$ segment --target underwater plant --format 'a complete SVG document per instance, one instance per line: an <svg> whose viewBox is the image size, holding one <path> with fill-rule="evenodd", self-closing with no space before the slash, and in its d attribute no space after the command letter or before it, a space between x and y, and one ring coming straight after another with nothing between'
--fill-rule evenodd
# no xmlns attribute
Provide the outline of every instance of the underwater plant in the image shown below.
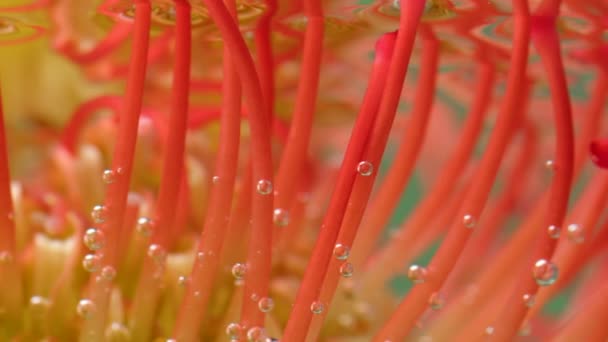
<svg viewBox="0 0 608 342"><path fill-rule="evenodd" d="M603 0L304 0L4 0L0 6L0 341L375 341L605 341L608 329L601 318L608 315L607 257L608 143L603 115L608 94L608 3Z"/></svg>

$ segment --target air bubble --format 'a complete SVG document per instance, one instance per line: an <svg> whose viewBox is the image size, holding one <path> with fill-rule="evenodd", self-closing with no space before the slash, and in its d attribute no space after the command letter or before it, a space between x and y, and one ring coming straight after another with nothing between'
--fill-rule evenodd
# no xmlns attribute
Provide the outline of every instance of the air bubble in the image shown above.
<svg viewBox="0 0 608 342"><path fill-rule="evenodd" d="M233 323L235 322L227 324L225 332L231 340L232 339L238 339L240 336L242 328L241 327L238 323Z"/></svg>
<svg viewBox="0 0 608 342"><path fill-rule="evenodd" d="M367 161L361 161L357 166L357 172L362 176L370 176L373 174L374 168L373 164L371 162Z"/></svg>
<svg viewBox="0 0 608 342"><path fill-rule="evenodd" d="M85 231L83 238L83 241L86 247L93 251L97 251L101 249L105 246L105 237L104 233L100 230L95 228L90 228Z"/></svg>
<svg viewBox="0 0 608 342"><path fill-rule="evenodd" d="M559 271L556 265L551 262L544 259L540 259L535 262L533 268L533 276L539 286L547 286L551 285L555 283L557 279Z"/></svg>
<svg viewBox="0 0 608 342"><path fill-rule="evenodd" d="M339 243L334 246L333 253L336 259L340 260L344 260L348 259L350 253L350 249L349 247Z"/></svg>
<svg viewBox="0 0 608 342"><path fill-rule="evenodd" d="M269 180L262 179L257 182L256 189L259 194L263 195L267 195L271 194L273 190L273 186L271 181Z"/></svg>
<svg viewBox="0 0 608 342"><path fill-rule="evenodd" d="M238 263L234 264L231 270L232 274L236 280L240 280L244 278L246 273L246 265L242 263Z"/></svg>
<svg viewBox="0 0 608 342"><path fill-rule="evenodd" d="M106 281L112 281L116 276L116 269L113 267L108 265L108 266L103 267L103 268L101 272L101 278Z"/></svg>
<svg viewBox="0 0 608 342"><path fill-rule="evenodd" d="M312 301L310 308L312 313L315 314L322 314L325 309L325 305L322 302L318 301L314 301L313 303Z"/></svg>
<svg viewBox="0 0 608 342"><path fill-rule="evenodd" d="M549 159L545 161L545 168L550 171L555 171L556 166L554 161Z"/></svg>
<svg viewBox="0 0 608 342"><path fill-rule="evenodd" d="M98 255L92 254L87 254L83 259L82 263L83 267L87 272L92 272L90 273L96 272L100 269L101 263L101 259Z"/></svg>
<svg viewBox="0 0 608 342"><path fill-rule="evenodd" d="M39 313L43 313L50 308L51 304L50 300L45 297L36 295L30 298L29 303L30 309L34 312Z"/></svg>
<svg viewBox="0 0 608 342"><path fill-rule="evenodd" d="M166 257L166 252L163 247L157 244L153 244L149 246L147 254L151 258L156 262L160 264L163 263Z"/></svg>
<svg viewBox="0 0 608 342"><path fill-rule="evenodd" d="M98 223L103 223L106 221L107 217L107 208L103 205L95 205L92 210L91 215L93 222Z"/></svg>
<svg viewBox="0 0 608 342"><path fill-rule="evenodd" d="M522 300L523 300L525 306L529 307L529 308L533 306L535 302L535 296L531 294L527 294L527 293L522 296Z"/></svg>
<svg viewBox="0 0 608 342"><path fill-rule="evenodd" d="M558 239L560 236L560 229L558 226L554 225L550 225L547 229L548 235L553 239Z"/></svg>
<svg viewBox="0 0 608 342"><path fill-rule="evenodd" d="M87 319L92 317L95 314L96 308L95 304L89 299L81 299L78 304L76 310L78 315L83 318Z"/></svg>
<svg viewBox="0 0 608 342"><path fill-rule="evenodd" d="M105 337L106 337L105 341L110 342L127 342L131 340L131 335L129 329L123 324L116 322L112 322L107 328L105 332Z"/></svg>
<svg viewBox="0 0 608 342"><path fill-rule="evenodd" d="M188 281L188 277L184 276L179 276L177 280L178 285L183 287L184 286L186 285Z"/></svg>
<svg viewBox="0 0 608 342"><path fill-rule="evenodd" d="M116 178L116 173L115 171L110 169L107 169L103 171L102 177L102 181L106 184L111 184L115 182Z"/></svg>
<svg viewBox="0 0 608 342"><path fill-rule="evenodd" d="M258 307L262 313L263 312L266 313L271 311L274 307L274 301L272 298L266 297L265 298L261 298L258 302Z"/></svg>
<svg viewBox="0 0 608 342"><path fill-rule="evenodd" d="M476 221L472 214L467 214L463 216L463 225L467 228L474 228L476 223Z"/></svg>
<svg viewBox="0 0 608 342"><path fill-rule="evenodd" d="M251 327L247 332L247 341L250 342L266 342L266 334L263 327Z"/></svg>
<svg viewBox="0 0 608 342"><path fill-rule="evenodd" d="M212 179L212 183L214 184L218 184L220 181L220 177L218 176L213 176Z"/></svg>
<svg viewBox="0 0 608 342"><path fill-rule="evenodd" d="M584 242L584 232L582 228L579 224L569 224L567 228L567 235L569 240L574 243L579 244Z"/></svg>
<svg viewBox="0 0 608 342"><path fill-rule="evenodd" d="M289 213L286 209L278 208L274 210L273 215L273 220L274 224L278 226L283 227L287 226L289 223Z"/></svg>
<svg viewBox="0 0 608 342"><path fill-rule="evenodd" d="M150 218L146 217L141 217L137 220L136 231L137 233L143 236L147 237L151 235L152 234L153 226L153 222Z"/></svg>
<svg viewBox="0 0 608 342"><path fill-rule="evenodd" d="M342 277L347 278L353 277L352 276L354 272L354 267L350 262L346 262L341 265L339 270Z"/></svg>
<svg viewBox="0 0 608 342"><path fill-rule="evenodd" d="M409 267L407 275L410 280L411 281L416 284L419 284L424 282L426 278L427 274L427 269L424 267L414 264Z"/></svg>

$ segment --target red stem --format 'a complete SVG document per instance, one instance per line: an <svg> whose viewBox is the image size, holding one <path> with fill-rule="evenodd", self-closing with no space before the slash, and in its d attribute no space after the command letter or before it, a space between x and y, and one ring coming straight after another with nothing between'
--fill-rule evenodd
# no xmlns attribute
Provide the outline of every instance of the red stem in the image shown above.
<svg viewBox="0 0 608 342"><path fill-rule="evenodd" d="M374 341L395 340L403 340L414 326L419 316L426 310L430 297L442 286L463 250L472 230L464 225L462 221L465 215L470 215L474 218L478 218L483 210L505 150L520 117L518 113L521 99L520 85L525 81L525 72L528 54L529 30L527 0L518 0L514 5L515 28L514 47L505 98L496 124L482 160L474 177L475 181L464 198L457 220L451 228L429 266L429 273L427 279L424 283L416 285L401 303L391 318L374 338Z"/></svg>
<svg viewBox="0 0 608 342"><path fill-rule="evenodd" d="M252 228L247 261L247 273L256 275L245 279L244 298L250 298L254 294L261 298L267 297L270 278L272 242L272 197L264 191L258 193L257 188L260 182L272 182L272 158L269 132L268 117L258 76L251 56L235 22L224 5L219 0L203 0L211 17L218 27L225 42L232 53L234 65L240 77L245 97L245 104L251 113L249 121L252 133L252 171L253 175L252 200ZM241 319L241 325L246 328L264 325L265 314L258 309L257 303L245 300L243 304Z"/></svg>
<svg viewBox="0 0 608 342"><path fill-rule="evenodd" d="M521 277L511 298L512 303L521 298L525 294L535 295L538 290L538 285L531 275L531 266L536 260L543 259L550 260L557 244L557 240L550 237L546 232L546 228L552 225L561 227L567 209L574 168L574 134L570 101L566 78L561 57L559 39L556 28L556 14L560 2L556 2L555 14L548 16L534 16L532 31L533 42L540 55L547 74L553 102L556 134L556 167L553 181L551 187L551 195L546 213L545 223L537 233L537 242L531 259L527 259L522 267ZM500 322L497 326L497 338L511 339L517 332L529 308L521 302L521 305L510 306L500 317Z"/></svg>
<svg viewBox="0 0 608 342"><path fill-rule="evenodd" d="M220 126L220 139L215 174L218 180L213 182L206 216L190 280L180 307L174 333L176 339L185 341L196 340L199 335L200 323L204 321L205 313L217 273L226 231L225 226L230 213L234 190L234 186L237 168L240 133L241 91L239 79L230 57L230 50L224 46L224 60L223 64L224 72L223 95L224 93ZM227 0L226 4L232 15L236 16L235 3ZM203 255L202 259L197 255Z"/></svg>
<svg viewBox="0 0 608 342"><path fill-rule="evenodd" d="M401 19L394 52L389 71L387 85L384 91L377 117L374 123L372 136L377 137L373 145L365 146L369 133L353 134L347 148L339 177L311 257L284 333L284 339L290 341L302 341L306 336L312 316L311 304L319 299L320 289L329 263L353 184L356 177L356 166L362 159L364 148L368 151L383 151L387 137L383 133L389 131L397 108L415 39L418 24L424 8L425 0L417 0L404 3L401 8Z"/></svg>
<svg viewBox="0 0 608 342"><path fill-rule="evenodd" d="M187 115L188 111L191 55L191 5L185 0L175 0L176 16L176 34L175 59L168 131L164 151L164 159L158 198L156 205L156 218L154 222L150 246L157 245L164 255L168 251L170 229L174 224L176 211L174 207L177 202L184 167L185 149L185 140L187 128ZM143 268L136 292L131 316L133 329L132 333L135 340L149 340L159 291L158 283L154 279L159 269L163 267L164 260L156 260L149 256L144 259Z"/></svg>

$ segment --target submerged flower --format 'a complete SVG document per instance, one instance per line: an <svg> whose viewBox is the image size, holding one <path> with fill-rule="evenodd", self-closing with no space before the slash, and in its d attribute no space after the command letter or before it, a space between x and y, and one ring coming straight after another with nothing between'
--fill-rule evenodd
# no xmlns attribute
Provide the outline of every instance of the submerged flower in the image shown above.
<svg viewBox="0 0 608 342"><path fill-rule="evenodd" d="M606 268L608 169L608 148L602 117L608 91L608 50L606 39L608 9L602 0L517 0L287 1L265 0L7 0L0 4L0 305L0 340L105 341L474 341L479 339L585 341L608 339Z"/></svg>

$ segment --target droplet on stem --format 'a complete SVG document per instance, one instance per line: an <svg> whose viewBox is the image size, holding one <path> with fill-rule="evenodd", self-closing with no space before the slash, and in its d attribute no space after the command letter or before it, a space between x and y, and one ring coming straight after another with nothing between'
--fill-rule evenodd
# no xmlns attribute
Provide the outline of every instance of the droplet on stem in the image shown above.
<svg viewBox="0 0 608 342"><path fill-rule="evenodd" d="M425 281L427 274L427 269L424 267L414 264L409 267L407 275L410 280L414 283L417 284L422 283Z"/></svg>
<svg viewBox="0 0 608 342"><path fill-rule="evenodd" d="M325 307L323 303L319 301L314 301L313 303L312 301L310 308L312 313L317 315L323 313L323 312L325 309Z"/></svg>
<svg viewBox="0 0 608 342"><path fill-rule="evenodd" d="M93 254L87 254L83 259L82 263L83 267L87 272L92 272L90 273L97 272L100 268L101 262L101 258L97 255Z"/></svg>
<svg viewBox="0 0 608 342"><path fill-rule="evenodd" d="M78 304L76 310L78 315L83 318L87 319L92 317L96 311L96 307L94 303L89 299L81 299Z"/></svg>
<svg viewBox="0 0 608 342"><path fill-rule="evenodd" d="M354 267L350 262L346 262L341 265L339 270L342 277L347 278L353 277L352 276L354 272Z"/></svg>
<svg viewBox="0 0 608 342"><path fill-rule="evenodd" d="M246 265L242 263L238 263L234 264L231 270L232 274L236 280L240 280L244 278L246 273Z"/></svg>
<svg viewBox="0 0 608 342"><path fill-rule="evenodd" d="M372 163L368 161L361 161L357 166L357 172L362 176L370 176L373 174L374 168Z"/></svg>
<svg viewBox="0 0 608 342"><path fill-rule="evenodd" d="M273 214L273 220L274 224L280 227L284 227L288 225L289 223L289 213L287 210L280 208L275 208Z"/></svg>
<svg viewBox="0 0 608 342"><path fill-rule="evenodd" d="M533 276L539 286L548 286L554 284L557 279L559 272L557 266L553 263L544 259L538 259L535 263L533 267Z"/></svg>
<svg viewBox="0 0 608 342"><path fill-rule="evenodd" d="M554 225L550 225L547 229L547 231L549 235L552 239L558 239L560 235L560 229L559 227Z"/></svg>
<svg viewBox="0 0 608 342"><path fill-rule="evenodd" d="M463 217L463 225L467 228L474 228L476 223L476 221L472 214L465 214Z"/></svg>
<svg viewBox="0 0 608 342"><path fill-rule="evenodd" d="M271 181L269 180L262 179L257 182L256 187L257 192L262 195L267 195L271 194L273 190L273 186Z"/></svg>
<svg viewBox="0 0 608 342"><path fill-rule="evenodd" d="M98 223L103 223L106 221L107 217L107 208L103 205L95 205L92 210L91 215L93 222Z"/></svg>
<svg viewBox="0 0 608 342"><path fill-rule="evenodd" d="M578 224L575 223L568 225L567 229L568 239L574 243L579 244L584 242L584 233L582 227Z"/></svg>
<svg viewBox="0 0 608 342"><path fill-rule="evenodd" d="M348 259L350 253L350 249L349 247L339 243L334 246L334 248L333 253L337 260L344 260Z"/></svg>
<svg viewBox="0 0 608 342"><path fill-rule="evenodd" d="M97 251L101 249L105 246L105 237L104 233L100 230L95 228L90 228L85 231L83 238L83 241L86 247L93 251Z"/></svg>

